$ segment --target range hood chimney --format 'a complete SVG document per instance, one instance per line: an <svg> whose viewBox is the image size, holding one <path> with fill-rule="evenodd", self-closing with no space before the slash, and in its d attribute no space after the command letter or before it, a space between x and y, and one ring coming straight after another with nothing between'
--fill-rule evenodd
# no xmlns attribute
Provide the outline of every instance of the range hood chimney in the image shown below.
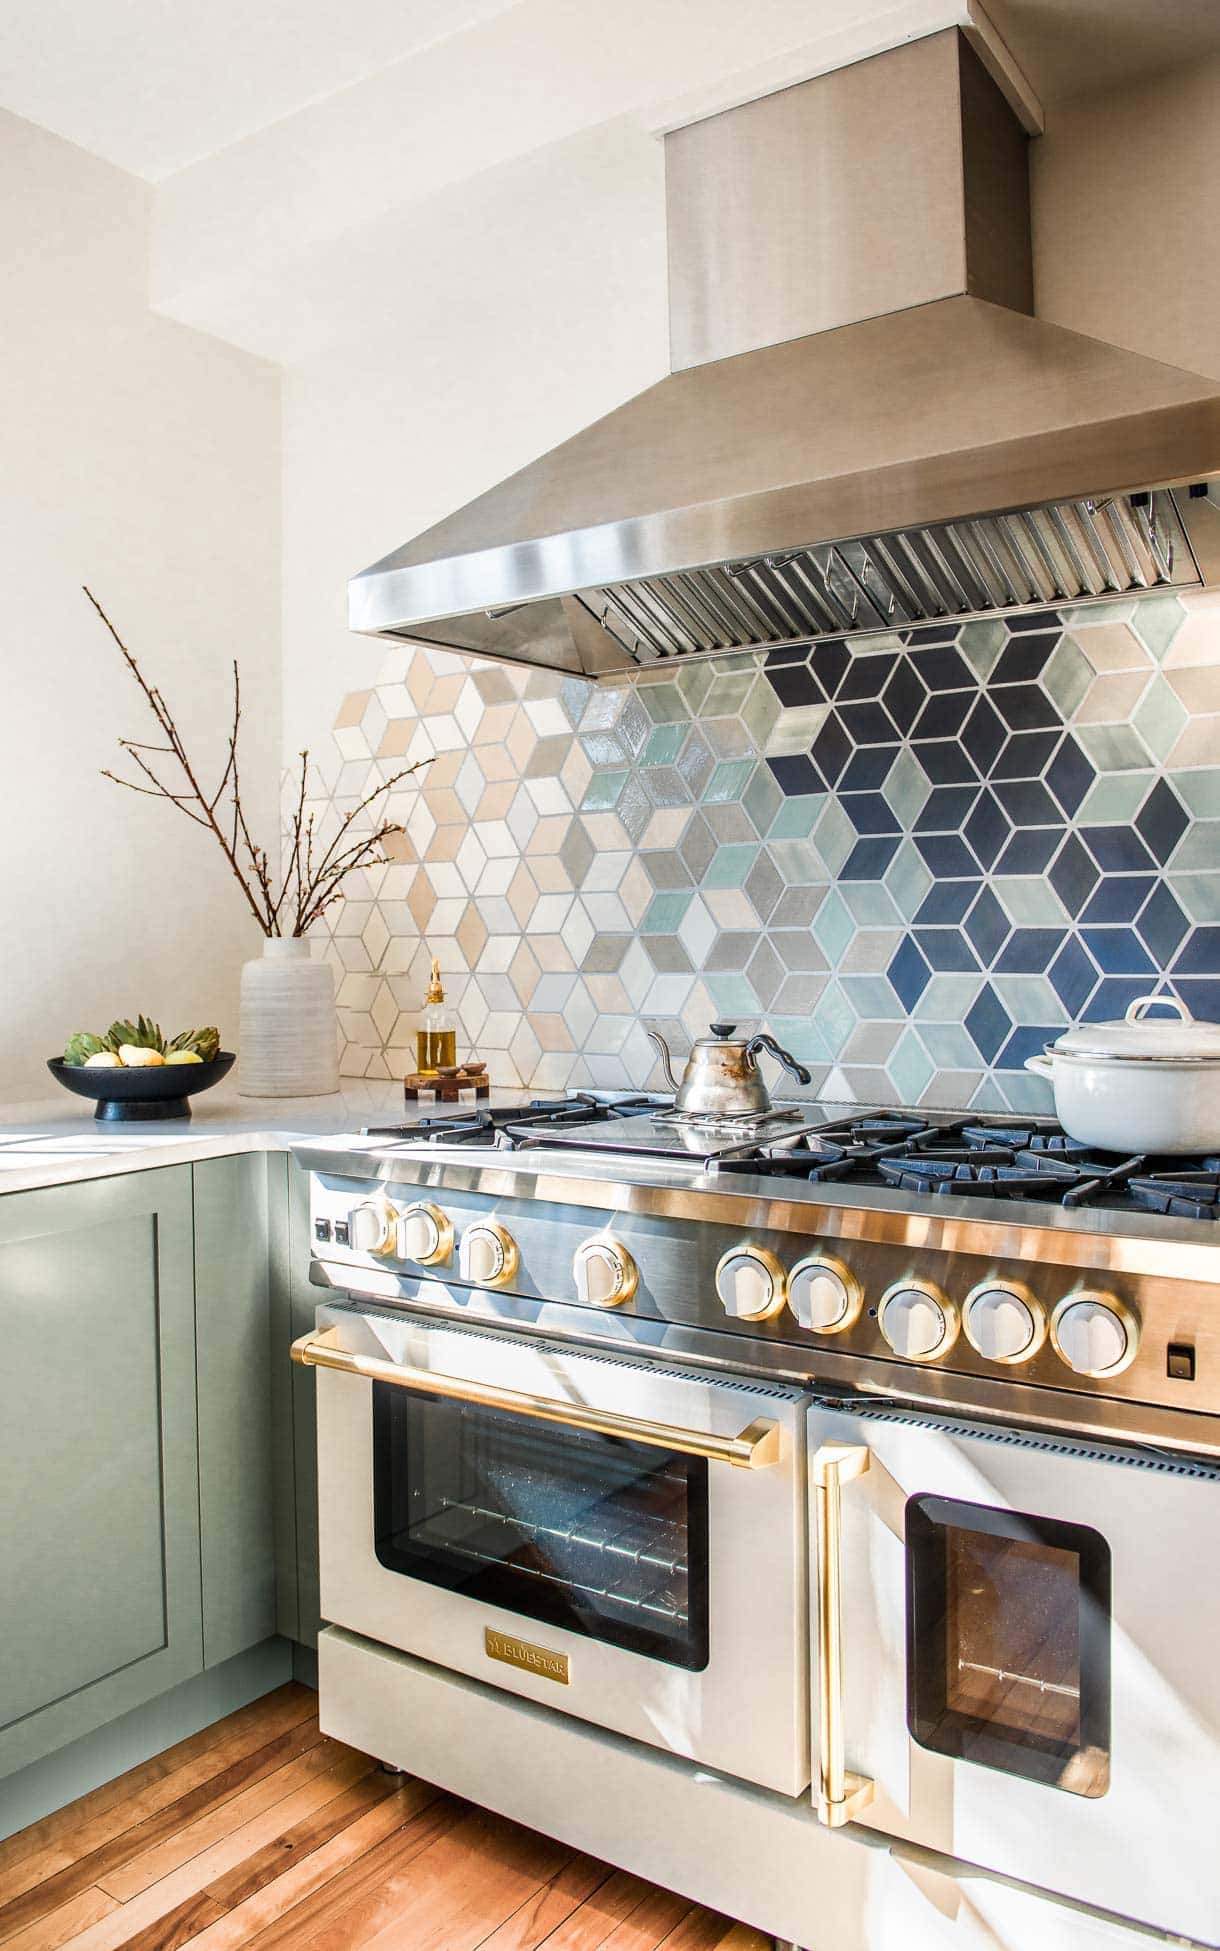
<svg viewBox="0 0 1220 1951"><path fill-rule="evenodd" d="M680 129L666 138L672 374L350 582L351 628L615 682L665 660L771 646L1220 582L1220 448L1220 389L1211 380L1034 319L1026 138L995 82L954 28Z"/></svg>

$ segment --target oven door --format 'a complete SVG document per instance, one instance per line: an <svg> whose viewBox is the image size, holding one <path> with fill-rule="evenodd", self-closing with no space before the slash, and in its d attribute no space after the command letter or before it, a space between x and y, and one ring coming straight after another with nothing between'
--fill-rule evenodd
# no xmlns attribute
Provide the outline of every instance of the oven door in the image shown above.
<svg viewBox="0 0 1220 1951"><path fill-rule="evenodd" d="M325 1618L354 1632L722 1771L797 1796L809 1785L805 1396L795 1390L684 1372L657 1361L584 1354L535 1338L454 1327L353 1303L320 1310L318 1332L297 1345L296 1358L317 1366L321 1598Z"/></svg>
<svg viewBox="0 0 1220 1951"><path fill-rule="evenodd" d="M1216 1785L1220 1782L1220 1681L1214 1588L1220 1553L1220 1473L1213 1464L1076 1445L1070 1440L951 1424L897 1411L869 1416L814 1407L810 1413L811 1516L818 1659L814 1739L816 1792L823 1821L857 1821L980 1866L1208 1943L1220 1936L1220 1873L1214 1839Z"/></svg>

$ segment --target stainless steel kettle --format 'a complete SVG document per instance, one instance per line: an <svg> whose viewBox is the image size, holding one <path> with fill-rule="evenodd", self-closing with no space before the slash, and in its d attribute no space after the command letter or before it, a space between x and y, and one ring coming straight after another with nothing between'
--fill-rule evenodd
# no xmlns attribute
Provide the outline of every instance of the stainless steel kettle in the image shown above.
<svg viewBox="0 0 1220 1951"><path fill-rule="evenodd" d="M675 1091L675 1111L696 1116L761 1115L771 1110L771 1100L756 1058L765 1049L803 1085L811 1083L811 1073L766 1032L739 1038L734 1024L712 1023L709 1035L694 1042L680 1082L674 1076L670 1051L664 1036L653 1028L645 1032L657 1048L669 1086Z"/></svg>

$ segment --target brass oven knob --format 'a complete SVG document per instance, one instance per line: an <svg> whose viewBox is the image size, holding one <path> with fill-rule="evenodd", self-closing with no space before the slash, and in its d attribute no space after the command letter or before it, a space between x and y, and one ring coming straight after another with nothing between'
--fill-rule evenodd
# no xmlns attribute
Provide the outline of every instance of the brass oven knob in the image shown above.
<svg viewBox="0 0 1220 1951"><path fill-rule="evenodd" d="M878 1325L889 1346L902 1358L920 1362L936 1360L950 1349L957 1337L959 1324L957 1308L934 1283L920 1278L906 1278L893 1283L882 1296L878 1313Z"/></svg>
<svg viewBox="0 0 1220 1951"><path fill-rule="evenodd" d="M634 1295L638 1281L638 1268L628 1249L617 1240L608 1236L595 1236L583 1241L574 1254L573 1271L578 1297L585 1305L609 1308L623 1304Z"/></svg>
<svg viewBox="0 0 1220 1951"><path fill-rule="evenodd" d="M362 1203L352 1209L348 1219L350 1244L355 1250L382 1255L392 1254L394 1246L396 1211L388 1202L375 1200Z"/></svg>
<svg viewBox="0 0 1220 1951"><path fill-rule="evenodd" d="M766 1247L743 1243L725 1253L716 1270L715 1282L717 1293L727 1313L733 1318L745 1321L761 1321L778 1314L786 1303L786 1276L782 1265Z"/></svg>
<svg viewBox="0 0 1220 1951"><path fill-rule="evenodd" d="M1106 1292L1080 1289L1069 1293L1058 1303L1051 1317L1050 1334L1055 1351L1069 1368L1081 1375L1098 1378L1118 1374L1133 1361L1138 1348L1139 1328L1135 1315L1120 1299Z"/></svg>
<svg viewBox="0 0 1220 1951"><path fill-rule="evenodd" d="M1014 1280L989 1277L972 1288L963 1306L962 1326L967 1340L979 1355L988 1360L1011 1365L1020 1364L1032 1359L1044 1342L1048 1330L1044 1310L1024 1284Z"/></svg>
<svg viewBox="0 0 1220 1951"><path fill-rule="evenodd" d="M449 1217L437 1206L429 1202L417 1202L403 1209L398 1216L396 1235L396 1257L429 1267L450 1259L453 1247L453 1228Z"/></svg>
<svg viewBox="0 0 1220 1951"><path fill-rule="evenodd" d="M517 1244L508 1230L494 1220L477 1220L468 1226L462 1235L459 1251L459 1268L462 1279L476 1286L486 1288L504 1287L510 1284L518 1268L519 1258Z"/></svg>
<svg viewBox="0 0 1220 1951"><path fill-rule="evenodd" d="M860 1313L863 1302L863 1289L857 1278L843 1262L826 1253L805 1256L793 1267L787 1278L788 1306L802 1327L813 1332L828 1334L841 1333L853 1325Z"/></svg>

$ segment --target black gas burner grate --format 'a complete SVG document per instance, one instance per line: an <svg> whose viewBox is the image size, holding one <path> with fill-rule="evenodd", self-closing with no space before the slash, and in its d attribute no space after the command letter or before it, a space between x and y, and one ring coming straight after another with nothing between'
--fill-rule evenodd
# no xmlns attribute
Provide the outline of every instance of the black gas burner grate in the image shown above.
<svg viewBox="0 0 1220 1951"><path fill-rule="evenodd" d="M407 1123L365 1127L362 1135L407 1143L503 1149L516 1149L529 1129L556 1129L600 1123L640 1114L667 1106L670 1101L641 1093L605 1098L586 1093L576 1093L559 1099L535 1099L525 1105L493 1108L485 1105L472 1105L430 1114Z"/></svg>

